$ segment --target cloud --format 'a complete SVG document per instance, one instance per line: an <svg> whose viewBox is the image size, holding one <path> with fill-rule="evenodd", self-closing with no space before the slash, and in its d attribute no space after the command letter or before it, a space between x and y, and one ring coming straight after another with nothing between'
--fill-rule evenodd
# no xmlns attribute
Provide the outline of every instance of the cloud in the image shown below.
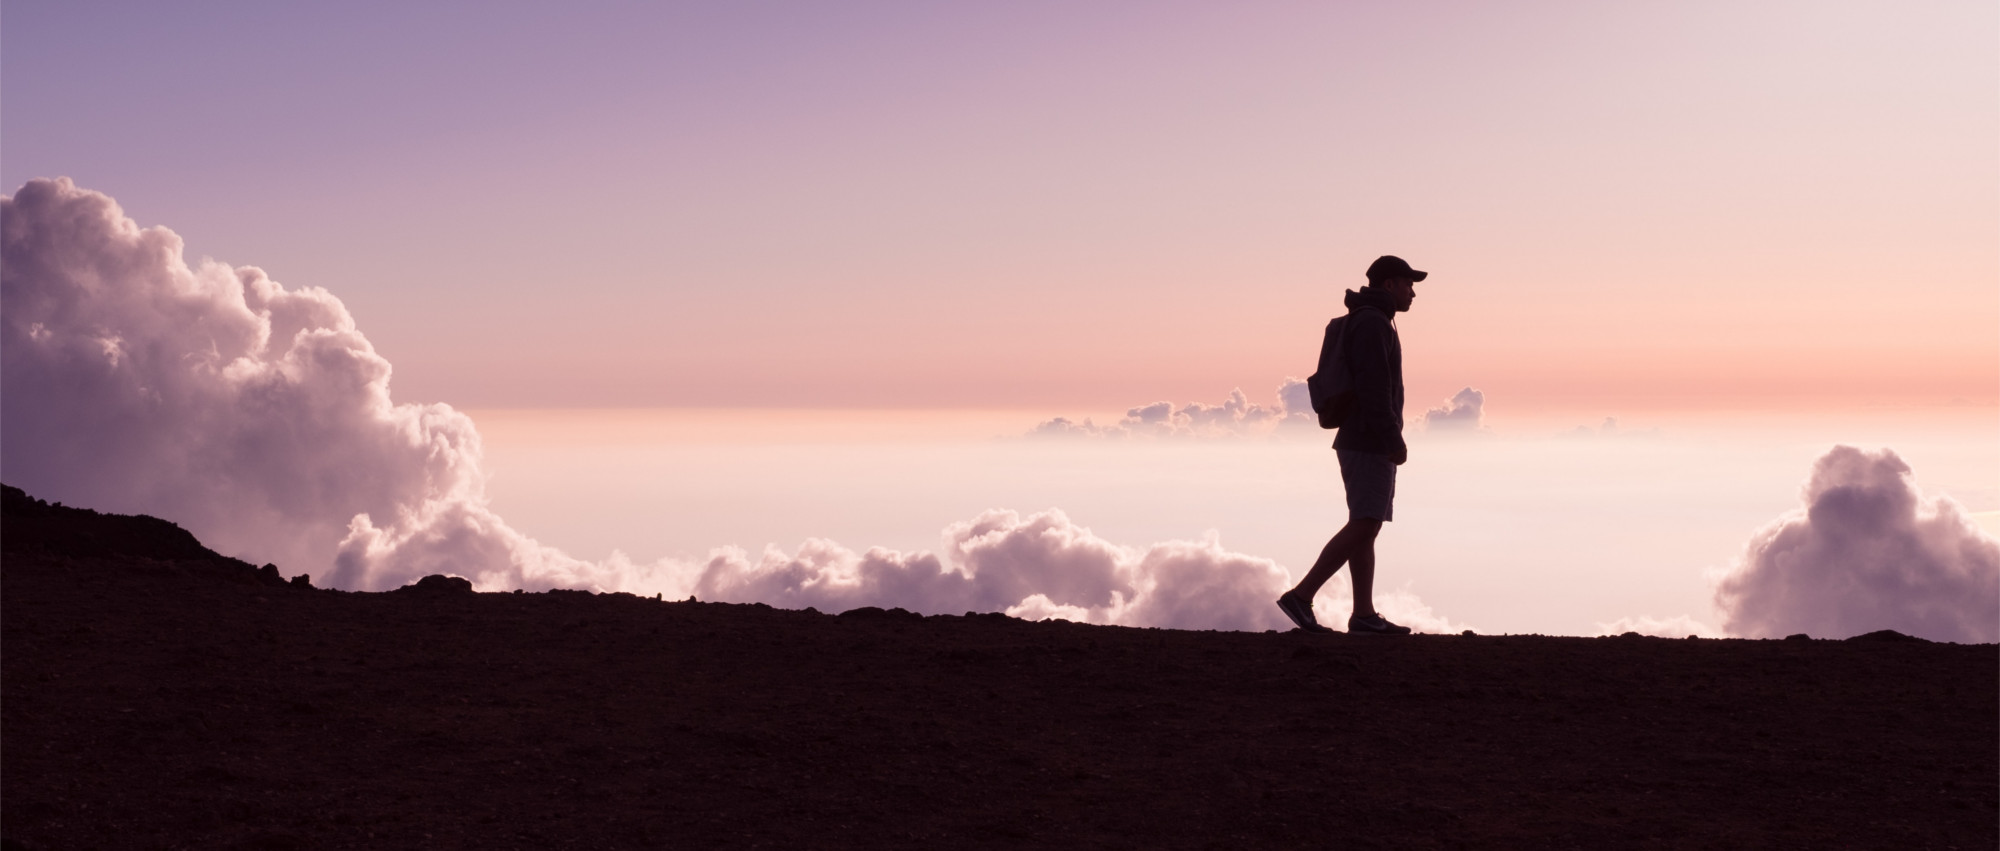
<svg viewBox="0 0 2000 851"><path fill-rule="evenodd" d="M1053 509L1025 516L997 509L945 529L942 557L926 552L907 554L880 548L857 553L825 540L808 541L790 556L773 546L753 561L741 550L719 551L702 569L691 591L703 599L838 611L862 605L895 606L930 614L994 610L1033 620L1056 618L1079 622L1193 629L1291 629L1273 601L1294 582L1286 570L1271 560L1225 550L1213 534L1200 541L1169 541L1138 548L1116 545L1073 523L1062 511ZM1377 594L1377 607L1390 619L1424 632L1456 632L1469 628L1437 614L1406 589ZM1351 587L1337 576L1318 598L1316 608L1323 623L1342 624L1351 609Z"/></svg>
<svg viewBox="0 0 2000 851"><path fill-rule="evenodd" d="M1286 627L1273 602L1291 579L1274 561L1224 550L1215 537L1131 547L1107 542L1054 509L1026 516L998 509L946 528L940 552L852 551L828 540L809 540L793 553L718 548L705 559L637 563L619 553L599 563L573 558L510 527L489 508L480 436L471 419L447 405L396 403L390 395L391 364L374 350L340 300L321 288L285 288L258 268L184 262L180 238L165 228L138 228L109 197L61 181L34 180L0 202L0 433L0 465L10 483L47 498L108 510L171 517L217 550L312 575L319 586L384 591L436 572L466 577L482 590L580 588L839 610L873 604L933 613L996 611L1106 623L1183 628L1260 629ZM1223 404L1135 408L1131 431L1164 434L1221 432L1284 419L1287 410L1249 404L1239 391Z"/></svg>
<svg viewBox="0 0 2000 851"><path fill-rule="evenodd" d="M1710 624L1687 615L1668 618L1657 618L1649 616L1625 617L1609 623L1597 623L1597 635L1621 635L1628 632L1635 632L1642 635L1671 638L1683 638L1689 636L1698 636L1704 638L1719 638L1727 636L1725 632Z"/></svg>
<svg viewBox="0 0 2000 851"><path fill-rule="evenodd" d="M1989 535L2000 536L2000 511L1975 512L1968 515L1977 527L1983 530Z"/></svg>
<svg viewBox="0 0 2000 851"><path fill-rule="evenodd" d="M1463 622L1456 622L1435 612L1431 606L1424 604L1418 596L1405 588L1385 592L1378 590L1374 593L1374 604L1379 613L1392 622L1409 627L1418 633L1455 634L1469 629L1477 632L1478 628ZM1329 583L1329 587L1339 586L1330 601L1323 596L1315 605L1316 615L1322 623L1344 628L1346 614L1351 612L1351 587L1340 581L1341 574L1336 574L1335 582Z"/></svg>
<svg viewBox="0 0 2000 851"><path fill-rule="evenodd" d="M1914 483L1910 467L1890 449L1872 453L1838 445L1817 461L1803 492L1804 508L1787 514L1756 533L1739 563L1717 578L1715 597L1730 634L1769 638L1798 632L1836 639L1886 628L1935 640L1966 642L2000 641L2000 541L1978 529L1966 512L1948 496L1925 500Z"/></svg>
<svg viewBox="0 0 2000 851"><path fill-rule="evenodd" d="M1422 418L1426 430L1432 432L1450 432L1459 433L1480 431L1483 426L1483 412L1484 394L1476 389L1467 386L1459 391L1441 406L1427 410Z"/></svg>
<svg viewBox="0 0 2000 851"><path fill-rule="evenodd" d="M1573 435L1582 437L1597 436L1613 436L1621 434L1618 421L1615 417L1606 416L1597 427L1583 426L1578 426L1572 431Z"/></svg>
<svg viewBox="0 0 2000 851"><path fill-rule="evenodd" d="M1305 379L1287 376L1278 389L1278 409L1282 414L1282 422L1288 425L1296 425L1318 426L1318 418L1312 407L1309 385Z"/></svg>
<svg viewBox="0 0 2000 851"><path fill-rule="evenodd" d="M1225 551L1216 540L1162 542L1143 549L1116 545L1073 523L1063 512L1053 509L1025 516L1009 510L993 510L945 529L942 556L926 552L907 554L878 547L859 554L824 540L809 541L792 555L770 547L754 561L738 550L716 554L701 572L692 592L702 598L838 611L862 605L895 606L929 614L997 610L1034 619L1057 617L1083 622L1197 629L1264 629L1289 627L1272 602L1292 583L1286 571L1271 560Z"/></svg>
<svg viewBox="0 0 2000 851"><path fill-rule="evenodd" d="M1179 438L1210 439L1268 435L1281 428L1317 427L1317 418L1312 409L1305 379L1287 377L1277 390L1277 402L1271 407L1250 402L1241 389L1233 389L1227 399L1220 404L1192 403L1177 407L1172 402L1161 401L1129 409L1118 422L1098 426L1088 418L1079 422L1060 416L1038 424L1027 433L1028 437L1081 438Z"/></svg>
<svg viewBox="0 0 2000 851"><path fill-rule="evenodd" d="M1646 439L1658 439L1662 434L1657 427L1635 430L1621 425L1616 417L1607 416L1596 426L1580 425L1569 431L1557 435L1563 438L1590 440Z"/></svg>
<svg viewBox="0 0 2000 851"><path fill-rule="evenodd" d="M12 483L74 503L174 517L218 549L309 570L325 584L358 589L391 588L427 573L456 573L494 585L509 581L546 587L590 583L602 570L530 542L488 511L480 438L470 419L446 405L395 404L389 396L390 365L371 346L339 299L318 288L287 289L258 269L205 261L192 269L183 261L181 238L165 228L139 228L105 195L79 189L67 180L31 181L0 207L0 379L7 401L0 409L0 463Z"/></svg>
<svg viewBox="0 0 2000 851"><path fill-rule="evenodd" d="M1062 416L1041 422L1026 434L1033 438L1163 438L1210 439L1265 436L1280 432L1317 433L1318 417L1311 407L1309 387L1303 378L1286 377L1277 390L1277 401L1272 407L1251 403L1240 389L1233 389L1228 399L1216 406L1197 402L1178 407L1165 400L1129 409L1116 423L1100 425L1087 418L1079 422ZM1431 433L1483 433L1483 392L1467 386L1442 405L1425 412L1419 419ZM1607 430L1615 428L1607 419Z"/></svg>
<svg viewBox="0 0 2000 851"><path fill-rule="evenodd" d="M1083 607L1059 605L1050 600L1046 595L1036 594L1024 599L1021 603L1006 609L1004 613L1011 617L1034 621L1057 619L1075 622L1089 622L1090 611Z"/></svg>

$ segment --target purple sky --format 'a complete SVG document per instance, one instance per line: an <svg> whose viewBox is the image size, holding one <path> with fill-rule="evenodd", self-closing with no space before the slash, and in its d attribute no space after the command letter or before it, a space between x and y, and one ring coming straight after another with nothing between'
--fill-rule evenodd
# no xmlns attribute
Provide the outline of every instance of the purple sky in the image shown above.
<svg viewBox="0 0 2000 851"><path fill-rule="evenodd" d="M61 174L116 197L141 224L174 227L198 257L262 266L284 284L326 287L344 300L396 368L399 397L475 406L706 405L979 406L1110 409L1153 398L1217 399L1239 385L1262 402L1283 376L1305 371L1319 326L1376 253L1400 253L1437 272L1411 325L1415 394L1438 398L1473 383L1511 404L1870 404L1896 398L1991 400L2000 381L2000 267L1993 236L2000 225L2000 75L1993 4L1786 3L1274 4L129 4L9 2L0 32L0 183ZM1884 286L1922 281L1924 312L1882 311Z"/></svg>

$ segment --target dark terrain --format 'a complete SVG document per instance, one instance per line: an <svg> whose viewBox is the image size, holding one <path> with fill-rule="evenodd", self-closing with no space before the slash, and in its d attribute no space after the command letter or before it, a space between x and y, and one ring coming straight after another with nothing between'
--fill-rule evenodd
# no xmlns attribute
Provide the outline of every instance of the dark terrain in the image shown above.
<svg viewBox="0 0 2000 851"><path fill-rule="evenodd" d="M2000 828L2000 654L1995 647L1936 644L1889 634L1837 642L1423 635L1404 639L1152 630L864 609L839 615L577 592L478 594L451 580L379 595L321 590L210 552L171 523L46 506L7 489L0 580L0 831L11 849L128 848L1162 847L1993 848Z"/></svg>

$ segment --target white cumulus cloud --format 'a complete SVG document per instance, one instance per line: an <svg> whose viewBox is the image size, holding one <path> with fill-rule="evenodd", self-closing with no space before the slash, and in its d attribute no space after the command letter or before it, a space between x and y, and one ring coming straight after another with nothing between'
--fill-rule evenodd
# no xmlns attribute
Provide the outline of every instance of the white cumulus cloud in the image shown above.
<svg viewBox="0 0 2000 851"><path fill-rule="evenodd" d="M1483 427L1483 406L1485 398L1483 392L1467 386L1457 392L1441 406L1427 410L1422 418L1426 430L1432 432L1477 432Z"/></svg>
<svg viewBox="0 0 2000 851"><path fill-rule="evenodd" d="M1944 495L1926 500L1914 483L1911 468L1892 450L1870 452L1838 445L1817 461L1802 494L1805 505L1756 532L1739 564L1717 578L1716 597L1727 632L1752 638L1799 633L1838 639L1885 628L1934 640L1965 642L2000 641L2000 541L1979 529L1959 504Z"/></svg>
<svg viewBox="0 0 2000 851"><path fill-rule="evenodd" d="M389 396L390 364L375 351L338 298L318 288L287 289L258 269L211 262L187 266L179 237L165 228L138 228L108 196L79 189L66 180L29 182L0 207L0 383L6 395L0 410L0 463L10 481L33 492L108 510L148 512L181 521L213 547L313 573L323 584L356 589L391 588L427 573L458 573L488 585L577 586L604 580L604 567L565 557L513 531L487 508L480 438L470 419L447 405L396 404Z"/></svg>
<svg viewBox="0 0 2000 851"><path fill-rule="evenodd" d="M1261 629L1289 627L1273 602L1291 582L1285 570L1270 560L1227 551L1216 540L1159 542L1144 549L1117 545L1072 522L1063 512L1053 509L1025 516L1006 510L994 510L946 528L942 554L901 552L877 548L859 554L824 540L809 541L791 556L771 547L754 561L740 551L721 551L702 568L692 592L702 598L838 611L863 605L894 606L925 613L1004 611L1033 619L1056 617L1083 622L1197 629Z"/></svg>

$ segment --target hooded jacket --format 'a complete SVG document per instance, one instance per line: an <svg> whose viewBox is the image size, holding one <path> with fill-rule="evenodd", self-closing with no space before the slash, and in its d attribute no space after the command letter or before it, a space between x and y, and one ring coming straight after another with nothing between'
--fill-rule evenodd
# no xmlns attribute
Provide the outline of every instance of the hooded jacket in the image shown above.
<svg viewBox="0 0 2000 851"><path fill-rule="evenodd" d="M1403 438L1404 390L1400 338L1392 320L1396 309L1385 295L1368 289L1347 291L1344 302L1348 310L1342 355L1351 373L1355 395L1355 408L1338 430L1332 448L1386 455L1400 465L1407 459L1407 446Z"/></svg>

